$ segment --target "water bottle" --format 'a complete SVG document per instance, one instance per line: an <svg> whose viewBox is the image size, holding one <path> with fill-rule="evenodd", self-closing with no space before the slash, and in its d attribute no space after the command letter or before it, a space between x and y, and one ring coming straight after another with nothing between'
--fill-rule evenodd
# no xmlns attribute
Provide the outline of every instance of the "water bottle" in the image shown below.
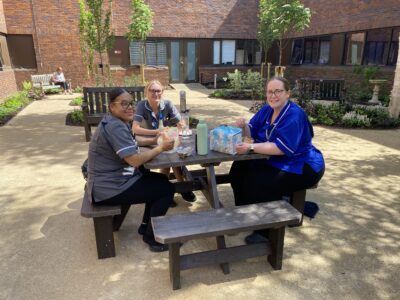
<svg viewBox="0 0 400 300"><path fill-rule="evenodd" d="M208 153L208 130L207 125L204 120L199 120L199 122L196 128L197 134L197 151L198 155L207 155Z"/></svg>

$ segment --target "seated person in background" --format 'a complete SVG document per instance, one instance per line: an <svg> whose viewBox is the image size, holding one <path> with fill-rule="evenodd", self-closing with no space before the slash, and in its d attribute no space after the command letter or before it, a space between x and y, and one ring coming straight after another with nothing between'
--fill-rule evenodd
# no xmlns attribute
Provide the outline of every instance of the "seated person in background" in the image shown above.
<svg viewBox="0 0 400 300"><path fill-rule="evenodd" d="M72 93L70 86L66 80L62 69L61 67L57 67L57 69L55 73L53 74L52 81L57 85L61 86L63 89L65 95L68 91L69 94L73 94Z"/></svg>
<svg viewBox="0 0 400 300"><path fill-rule="evenodd" d="M271 155L270 159L261 160L234 161L230 171L230 177L236 205L242 205L279 200L284 196L289 196L295 191L309 188L318 183L324 173L325 168L323 154L312 145L313 128L303 109L290 100L290 84L284 77L273 77L268 81L266 86L267 104L256 113L248 124L243 117L235 122L236 126L243 128L245 136L251 138L255 142L246 142L236 145L237 154L253 152ZM246 243L250 244L264 241L267 236L267 230L255 232L246 237Z"/></svg>
<svg viewBox="0 0 400 300"><path fill-rule="evenodd" d="M156 137L162 132L162 128L159 127L178 125L178 127L182 127L181 120L181 116L171 101L162 99L163 92L164 88L160 82L156 80L152 80L147 85L145 89L145 96L147 100L142 101L138 103L132 126L132 130L135 135ZM183 199L190 202L194 202L196 198L193 192L181 193ZM173 168L174 174L178 181L183 181L183 178L181 168L177 167ZM160 171L168 176L169 172L169 168L163 169ZM172 207L176 206L176 202L172 202Z"/></svg>
<svg viewBox="0 0 400 300"><path fill-rule="evenodd" d="M144 145L153 144L155 138L144 138L138 140L133 136L130 124L134 115L134 103L130 94L121 88L114 88L109 95L109 113L103 117L90 141L88 155L88 173L87 186L89 197L94 205L112 205L145 203L145 207L141 225L138 230L139 234L143 235L143 241L148 244L151 251L159 252L168 250L168 246L155 241L151 223L151 217L164 216L173 200L174 192L174 185L162 174L151 172L141 166L145 163L164 151L173 149L173 140L165 136L162 143L148 151L141 153L138 148L139 144Z"/></svg>

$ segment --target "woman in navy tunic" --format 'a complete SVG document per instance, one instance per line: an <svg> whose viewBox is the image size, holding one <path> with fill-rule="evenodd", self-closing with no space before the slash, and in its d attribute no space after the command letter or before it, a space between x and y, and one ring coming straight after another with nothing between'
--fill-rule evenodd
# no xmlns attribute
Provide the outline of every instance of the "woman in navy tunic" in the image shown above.
<svg viewBox="0 0 400 300"><path fill-rule="evenodd" d="M284 77L274 77L266 84L267 105L257 112L247 124L243 118L236 121L235 125L242 128L246 137L253 139L254 143L240 143L236 148L238 154L253 152L272 155L267 160L234 161L230 171L230 176L236 205L243 205L278 200L296 191L308 188L319 182L323 175L325 168L323 154L312 145L313 129L303 109L290 100L290 84ZM259 242L266 239L260 236L260 231L245 238L247 243Z"/></svg>

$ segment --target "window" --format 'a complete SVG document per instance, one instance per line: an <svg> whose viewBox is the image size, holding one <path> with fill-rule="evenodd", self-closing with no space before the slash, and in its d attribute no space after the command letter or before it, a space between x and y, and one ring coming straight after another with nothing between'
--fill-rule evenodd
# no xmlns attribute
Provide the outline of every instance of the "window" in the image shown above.
<svg viewBox="0 0 400 300"><path fill-rule="evenodd" d="M10 59L9 54L6 37L4 35L0 35L0 71L5 70L3 69L11 68L11 63Z"/></svg>
<svg viewBox="0 0 400 300"><path fill-rule="evenodd" d="M7 42L11 60L12 66L15 68L36 68L37 66L33 40L32 35L19 35L13 34L11 35L7 35Z"/></svg>
<svg viewBox="0 0 400 300"><path fill-rule="evenodd" d="M302 64L303 55L302 51L303 47L303 39L297 39L293 41L292 53L291 64Z"/></svg>
<svg viewBox="0 0 400 300"><path fill-rule="evenodd" d="M222 40L222 42L220 41L214 41L213 46L213 63L216 64L231 64L231 65L235 64L235 40Z"/></svg>
<svg viewBox="0 0 400 300"><path fill-rule="evenodd" d="M249 65L260 64L261 62L261 52L260 47L257 42L256 40L237 40L236 43L236 57L235 64L240 65Z"/></svg>
<svg viewBox="0 0 400 300"><path fill-rule="evenodd" d="M145 41L146 53L146 65L167 65L167 56L166 43L161 41ZM143 63L143 52L144 42L131 42L129 47L130 53L130 61L131 65L139 65Z"/></svg>
<svg viewBox="0 0 400 300"><path fill-rule="evenodd" d="M213 44L213 64L220 64L220 46L221 42L219 41L214 41Z"/></svg>
<svg viewBox="0 0 400 300"><path fill-rule="evenodd" d="M295 39L292 45L291 64L328 64L329 60L330 52L330 36L325 36L323 37L317 37L301 39Z"/></svg>
<svg viewBox="0 0 400 300"><path fill-rule="evenodd" d="M363 64L370 65L378 65L376 64L382 65L386 63L386 58L388 54L389 50L389 44L391 36L391 29L380 29L376 30L371 30L367 32L367 35L364 52L364 60Z"/></svg>
<svg viewBox="0 0 400 300"><path fill-rule="evenodd" d="M391 40L389 52L387 64L390 65L396 65L398 56L399 45L399 41L400 27L398 27L393 29L392 38Z"/></svg>
<svg viewBox="0 0 400 300"><path fill-rule="evenodd" d="M356 65L360 65L362 61L362 57L365 38L365 33L363 32L361 33L351 33L347 35L347 53L346 64Z"/></svg>
<svg viewBox="0 0 400 300"><path fill-rule="evenodd" d="M222 43L222 56L221 63L224 64L234 64L235 60L235 40L223 40Z"/></svg>
<svg viewBox="0 0 400 300"><path fill-rule="evenodd" d="M312 39L305 39L304 46L304 64L317 64L318 62L318 46L319 42L318 38L314 38Z"/></svg>

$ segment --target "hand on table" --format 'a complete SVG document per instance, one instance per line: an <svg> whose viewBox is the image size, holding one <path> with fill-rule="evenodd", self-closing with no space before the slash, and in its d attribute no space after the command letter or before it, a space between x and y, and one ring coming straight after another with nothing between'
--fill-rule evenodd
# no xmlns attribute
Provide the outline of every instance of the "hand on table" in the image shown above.
<svg viewBox="0 0 400 300"><path fill-rule="evenodd" d="M248 153L250 148L250 144L246 143L241 143L236 145L236 152L239 154L246 154Z"/></svg>
<svg viewBox="0 0 400 300"><path fill-rule="evenodd" d="M174 145L174 139L169 137L165 132L161 132L163 133L160 133L161 143L160 145L163 151L168 151L173 149Z"/></svg>

